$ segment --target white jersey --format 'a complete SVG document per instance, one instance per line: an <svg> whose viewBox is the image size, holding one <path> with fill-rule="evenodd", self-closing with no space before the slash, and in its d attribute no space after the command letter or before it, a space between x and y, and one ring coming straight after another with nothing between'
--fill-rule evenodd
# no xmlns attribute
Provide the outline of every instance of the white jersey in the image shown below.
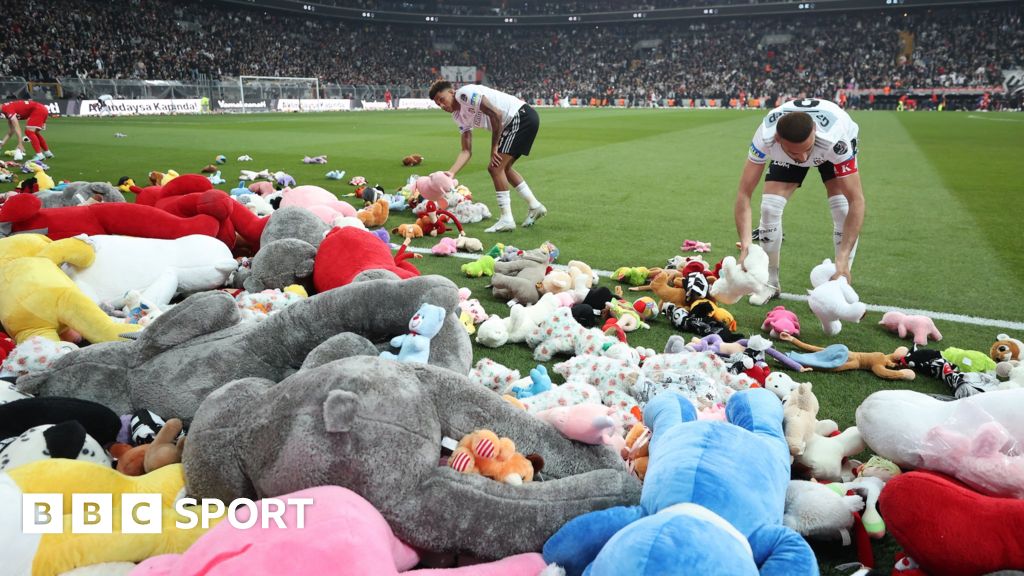
<svg viewBox="0 0 1024 576"><path fill-rule="evenodd" d="M455 93L455 97L459 104L459 110L452 113L453 119L462 133L478 128L491 129L489 118L480 108L483 96L502 114L502 129L510 123L525 102L514 96L478 84L470 84L461 87Z"/></svg>
<svg viewBox="0 0 1024 576"><path fill-rule="evenodd" d="M857 150L856 143L859 127L845 111L834 103L826 100L808 98L789 102L770 111L756 131L749 149L748 160L758 164L763 164L769 160L782 164L806 167L815 167L828 162L838 166L855 158ZM807 112L815 121L815 142L810 156L806 162L798 163L789 157L775 139L777 123L788 112Z"/></svg>

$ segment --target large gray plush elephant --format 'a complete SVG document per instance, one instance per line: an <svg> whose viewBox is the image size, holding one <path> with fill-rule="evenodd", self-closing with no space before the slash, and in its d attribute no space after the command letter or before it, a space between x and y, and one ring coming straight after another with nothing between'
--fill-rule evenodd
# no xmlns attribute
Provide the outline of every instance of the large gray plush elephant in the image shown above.
<svg viewBox="0 0 1024 576"><path fill-rule="evenodd" d="M308 360L314 364L356 354L374 354L394 336L408 332L408 322L423 302L441 306L449 312L441 332L432 339L429 362L465 375L470 371L472 357L471 342L457 315L457 286L442 276L424 276L401 281L389 271L370 270L359 276L354 283L313 296L257 323L239 323L240 316L234 300L226 293L213 291L193 295L154 321L136 341L94 344L62 357L46 372L19 378L17 385L20 391L40 396L64 396L96 401L122 414L145 408L163 416L190 420L205 396L220 387L238 378L257 377L276 382L290 376Z"/></svg>
<svg viewBox="0 0 1024 576"><path fill-rule="evenodd" d="M619 455L606 447L585 445L565 439L552 426L506 403L491 391L469 382L467 377L444 368L365 356L346 358L301 371L278 383L251 377L235 381L209 395L195 414L183 458L189 495L224 499L273 497L320 485L340 485L359 493L377 507L401 539L418 548L439 552L463 551L487 559L540 550L546 539L567 521L588 511L638 503L640 483L627 472ZM539 453L544 459L543 480L515 486L474 475L464 475L440 463L442 437L456 439L483 427L513 440L521 453Z"/></svg>

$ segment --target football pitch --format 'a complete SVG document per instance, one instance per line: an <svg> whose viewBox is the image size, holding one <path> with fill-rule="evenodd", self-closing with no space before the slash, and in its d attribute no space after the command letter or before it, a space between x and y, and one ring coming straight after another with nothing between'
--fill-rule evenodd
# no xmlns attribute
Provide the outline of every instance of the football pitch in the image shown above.
<svg viewBox="0 0 1024 576"><path fill-rule="evenodd" d="M860 127L859 164L868 209L852 274L854 287L867 304L995 320L989 326L949 319L935 320L945 339L932 347L956 347L987 352L997 333L1024 336L1024 311L1019 294L1024 283L1023 188L1024 114L996 113L852 112ZM712 262L736 253L732 203L750 139L764 112L612 109L588 110L540 109L541 127L531 155L516 165L550 213L534 227L497 235L483 233L489 222L467 225L467 232L489 246L498 241L529 250L549 240L560 248L560 264L576 258L604 271L623 266L663 266L686 238L712 243L713 251L703 257ZM149 170L196 172L220 154L227 156L221 189L235 188L239 169L286 171L301 184L316 184L340 195L351 193L348 178L360 175L390 191L404 184L409 175L448 169L459 148L458 131L446 114L436 111L127 118L63 118L51 120L46 135L56 155L49 174L56 179L117 181L123 175L143 184ZM833 255L831 218L821 180L813 169L785 210L781 287L787 294L806 294L810 268ZM793 377L812 382L821 406L818 419L833 418L844 428L854 424L854 410L867 395L880 389L900 387L935 393L951 392L940 383L921 376L913 382L887 383L866 372L831 374L813 372ZM779 302L800 316L803 341L823 345L842 342L855 351L890 351L905 343L876 325L882 313L874 310L859 324L845 323L841 334L827 339L804 301L786 298ZM486 279L467 279L458 269L467 260L427 256L414 262L423 272L446 275L478 297L489 311L506 317L508 308L490 296ZM490 133L476 132L476 156L458 178L497 214L493 190L486 168ZM490 357L525 373L535 364L524 343L493 350L475 346L475 358ZM744 334L757 332L769 307L752 307L744 301L729 307ZM649 330L630 333L630 343L661 350L673 329L662 317ZM857 557L854 548L815 545L824 574ZM875 546L878 568L888 571L895 544L890 537ZM417 168L401 167L402 156L421 153L426 161ZM302 157L325 154L330 158L327 166L302 164ZM388 228L414 220L409 212L392 213ZM525 204L513 193L513 210L519 222L526 216ZM326 180L325 172L335 169L347 171L343 181ZM429 249L435 239L418 239L413 245ZM235 162L242 153L254 157L254 162ZM752 205L757 215L760 188Z"/></svg>

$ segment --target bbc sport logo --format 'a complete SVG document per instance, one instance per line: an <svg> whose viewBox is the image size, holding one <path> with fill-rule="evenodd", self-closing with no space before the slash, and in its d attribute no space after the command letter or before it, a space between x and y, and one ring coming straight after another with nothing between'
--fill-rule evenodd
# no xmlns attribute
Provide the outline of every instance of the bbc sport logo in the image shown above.
<svg viewBox="0 0 1024 576"><path fill-rule="evenodd" d="M57 493L22 494L22 531L26 534L59 534L64 532L66 515L71 516L71 534L113 534L115 514L120 518L120 534L156 534L162 531L164 510L161 494L143 493L122 493L118 507L114 507L113 496L108 493L84 493L71 495L71 511L67 515L64 511L64 495ZM272 521L278 528L304 529L306 507L314 504L313 498L265 498L257 502L244 498L235 499L227 506L219 499L182 498L175 503L174 510L180 518L174 523L177 529L209 528L211 521L224 517L235 529L250 529L258 524L266 530ZM296 509L292 525L286 525L285 514L290 507Z"/></svg>

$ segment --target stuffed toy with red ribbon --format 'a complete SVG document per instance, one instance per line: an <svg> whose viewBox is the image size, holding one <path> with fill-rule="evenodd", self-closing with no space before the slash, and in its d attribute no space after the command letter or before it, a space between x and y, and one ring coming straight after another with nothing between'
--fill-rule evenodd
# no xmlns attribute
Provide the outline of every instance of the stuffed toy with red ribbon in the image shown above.
<svg viewBox="0 0 1024 576"><path fill-rule="evenodd" d="M420 276L420 271L407 260L417 256L406 251L406 246L402 244L397 254L392 255L390 247L370 232L353 227L343 227L332 230L322 241L317 251L313 271L313 282L317 292L322 292L351 283L358 274L366 270L379 269L389 270L404 279Z"/></svg>

